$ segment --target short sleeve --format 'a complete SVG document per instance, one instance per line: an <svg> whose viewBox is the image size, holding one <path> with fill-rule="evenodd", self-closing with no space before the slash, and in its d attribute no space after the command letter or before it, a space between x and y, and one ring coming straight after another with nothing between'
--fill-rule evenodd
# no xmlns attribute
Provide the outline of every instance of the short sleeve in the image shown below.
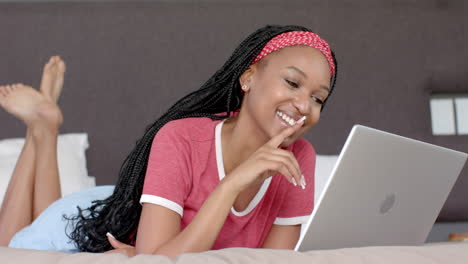
<svg viewBox="0 0 468 264"><path fill-rule="evenodd" d="M172 210L183 216L184 201L185 201L189 192L191 183L190 148L188 139L184 136L183 129L175 121L171 121L162 127L154 137L151 148L140 203L150 203L160 205Z"/></svg>
<svg viewBox="0 0 468 264"><path fill-rule="evenodd" d="M273 224L280 225L292 225L305 224L308 220L312 212L314 205L314 179L316 155L315 151L311 144L305 139L300 139L295 142L291 151L292 151L298 162L305 179L306 185L305 189L302 189L301 186L293 186L291 183L286 185L288 189L281 204L281 207Z"/></svg>

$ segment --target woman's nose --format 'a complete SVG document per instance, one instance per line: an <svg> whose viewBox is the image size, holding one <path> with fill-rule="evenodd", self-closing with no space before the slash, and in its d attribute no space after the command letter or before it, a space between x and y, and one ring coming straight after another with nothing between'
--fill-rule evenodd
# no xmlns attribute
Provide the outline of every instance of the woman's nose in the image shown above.
<svg viewBox="0 0 468 264"><path fill-rule="evenodd" d="M297 93L294 100L294 105L297 109L301 115L307 115L310 113L311 101L311 100L308 94L304 92L299 92L301 93Z"/></svg>

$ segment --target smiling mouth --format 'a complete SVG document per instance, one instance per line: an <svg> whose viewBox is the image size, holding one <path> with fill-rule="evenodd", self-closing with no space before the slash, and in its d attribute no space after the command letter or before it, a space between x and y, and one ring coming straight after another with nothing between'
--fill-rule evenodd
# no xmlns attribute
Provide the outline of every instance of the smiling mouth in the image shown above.
<svg viewBox="0 0 468 264"><path fill-rule="evenodd" d="M278 111L277 110L276 115L284 121L286 121L284 122L290 126L294 126L297 122L303 121L301 120L305 119L305 116L303 116L299 119L297 120L293 120L295 119L291 117L284 113L280 111Z"/></svg>

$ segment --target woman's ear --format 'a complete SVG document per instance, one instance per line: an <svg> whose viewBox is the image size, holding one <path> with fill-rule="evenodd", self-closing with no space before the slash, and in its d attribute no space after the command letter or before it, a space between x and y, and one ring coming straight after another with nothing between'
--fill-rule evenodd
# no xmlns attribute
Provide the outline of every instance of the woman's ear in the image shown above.
<svg viewBox="0 0 468 264"><path fill-rule="evenodd" d="M254 65L252 65L248 67L244 73L242 73L239 79L239 80L242 90L247 91L250 89L252 82L253 77L256 71L256 66ZM244 88L247 87L247 89Z"/></svg>

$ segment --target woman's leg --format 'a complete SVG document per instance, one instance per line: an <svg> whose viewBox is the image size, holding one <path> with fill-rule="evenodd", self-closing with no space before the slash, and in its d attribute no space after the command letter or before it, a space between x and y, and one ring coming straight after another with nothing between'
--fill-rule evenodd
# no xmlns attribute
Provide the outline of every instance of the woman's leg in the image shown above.
<svg viewBox="0 0 468 264"><path fill-rule="evenodd" d="M0 246L6 246L17 231L32 223L37 216L54 201L60 198L60 183L58 173L56 148L58 129L62 121L61 113L56 104L62 88L65 65L59 57L53 56L45 66L42 78L40 93L29 87L25 87L21 85L0 87L0 105L6 110L25 122L28 127L26 140L12 176L0 212Z"/></svg>
<svg viewBox="0 0 468 264"><path fill-rule="evenodd" d="M35 158L34 143L30 131L28 130L25 143L16 165L8 186L0 211L0 246L7 246L9 242L16 232L28 225L32 222L33 206L33 197L35 162L34 163ZM0 99L2 96L0 93Z"/></svg>
<svg viewBox="0 0 468 264"><path fill-rule="evenodd" d="M38 214L54 201L60 198L60 186L58 178L58 172L56 150L56 145L59 126L62 122L62 115L57 105L49 100L37 90L20 84L0 87L0 104L4 109L25 122L28 128L30 140L23 150L22 158L17 165L2 206L0 213L0 237L1 245L7 245L15 233L25 226L30 224ZM33 168L32 182L25 183L31 176L31 168ZM35 185L31 193L31 185L39 184L38 189ZM30 195L34 195L31 201ZM27 208L21 208L23 204ZM41 191L37 193L36 189Z"/></svg>
<svg viewBox="0 0 468 264"><path fill-rule="evenodd" d="M60 111L54 115L60 114L59 116L51 116L47 117L49 123L42 123L43 126L39 127L37 126L31 130L35 147L36 159L34 189L33 219L37 218L48 206L61 197L60 182L57 158L57 145L58 129L62 121L62 117ZM65 67L64 62L57 56L53 56L45 66L42 77L40 91L46 98L56 106L58 98L59 97L63 86Z"/></svg>
<svg viewBox="0 0 468 264"><path fill-rule="evenodd" d="M59 123L49 124L43 122L46 124L39 124L31 128L31 132L36 153L35 160L35 169L33 207L33 219L37 218L48 206L61 197L60 183L57 159L57 142ZM49 119L57 119L57 117L48 116ZM48 108L46 111L50 111ZM47 113L49 116L51 113Z"/></svg>

